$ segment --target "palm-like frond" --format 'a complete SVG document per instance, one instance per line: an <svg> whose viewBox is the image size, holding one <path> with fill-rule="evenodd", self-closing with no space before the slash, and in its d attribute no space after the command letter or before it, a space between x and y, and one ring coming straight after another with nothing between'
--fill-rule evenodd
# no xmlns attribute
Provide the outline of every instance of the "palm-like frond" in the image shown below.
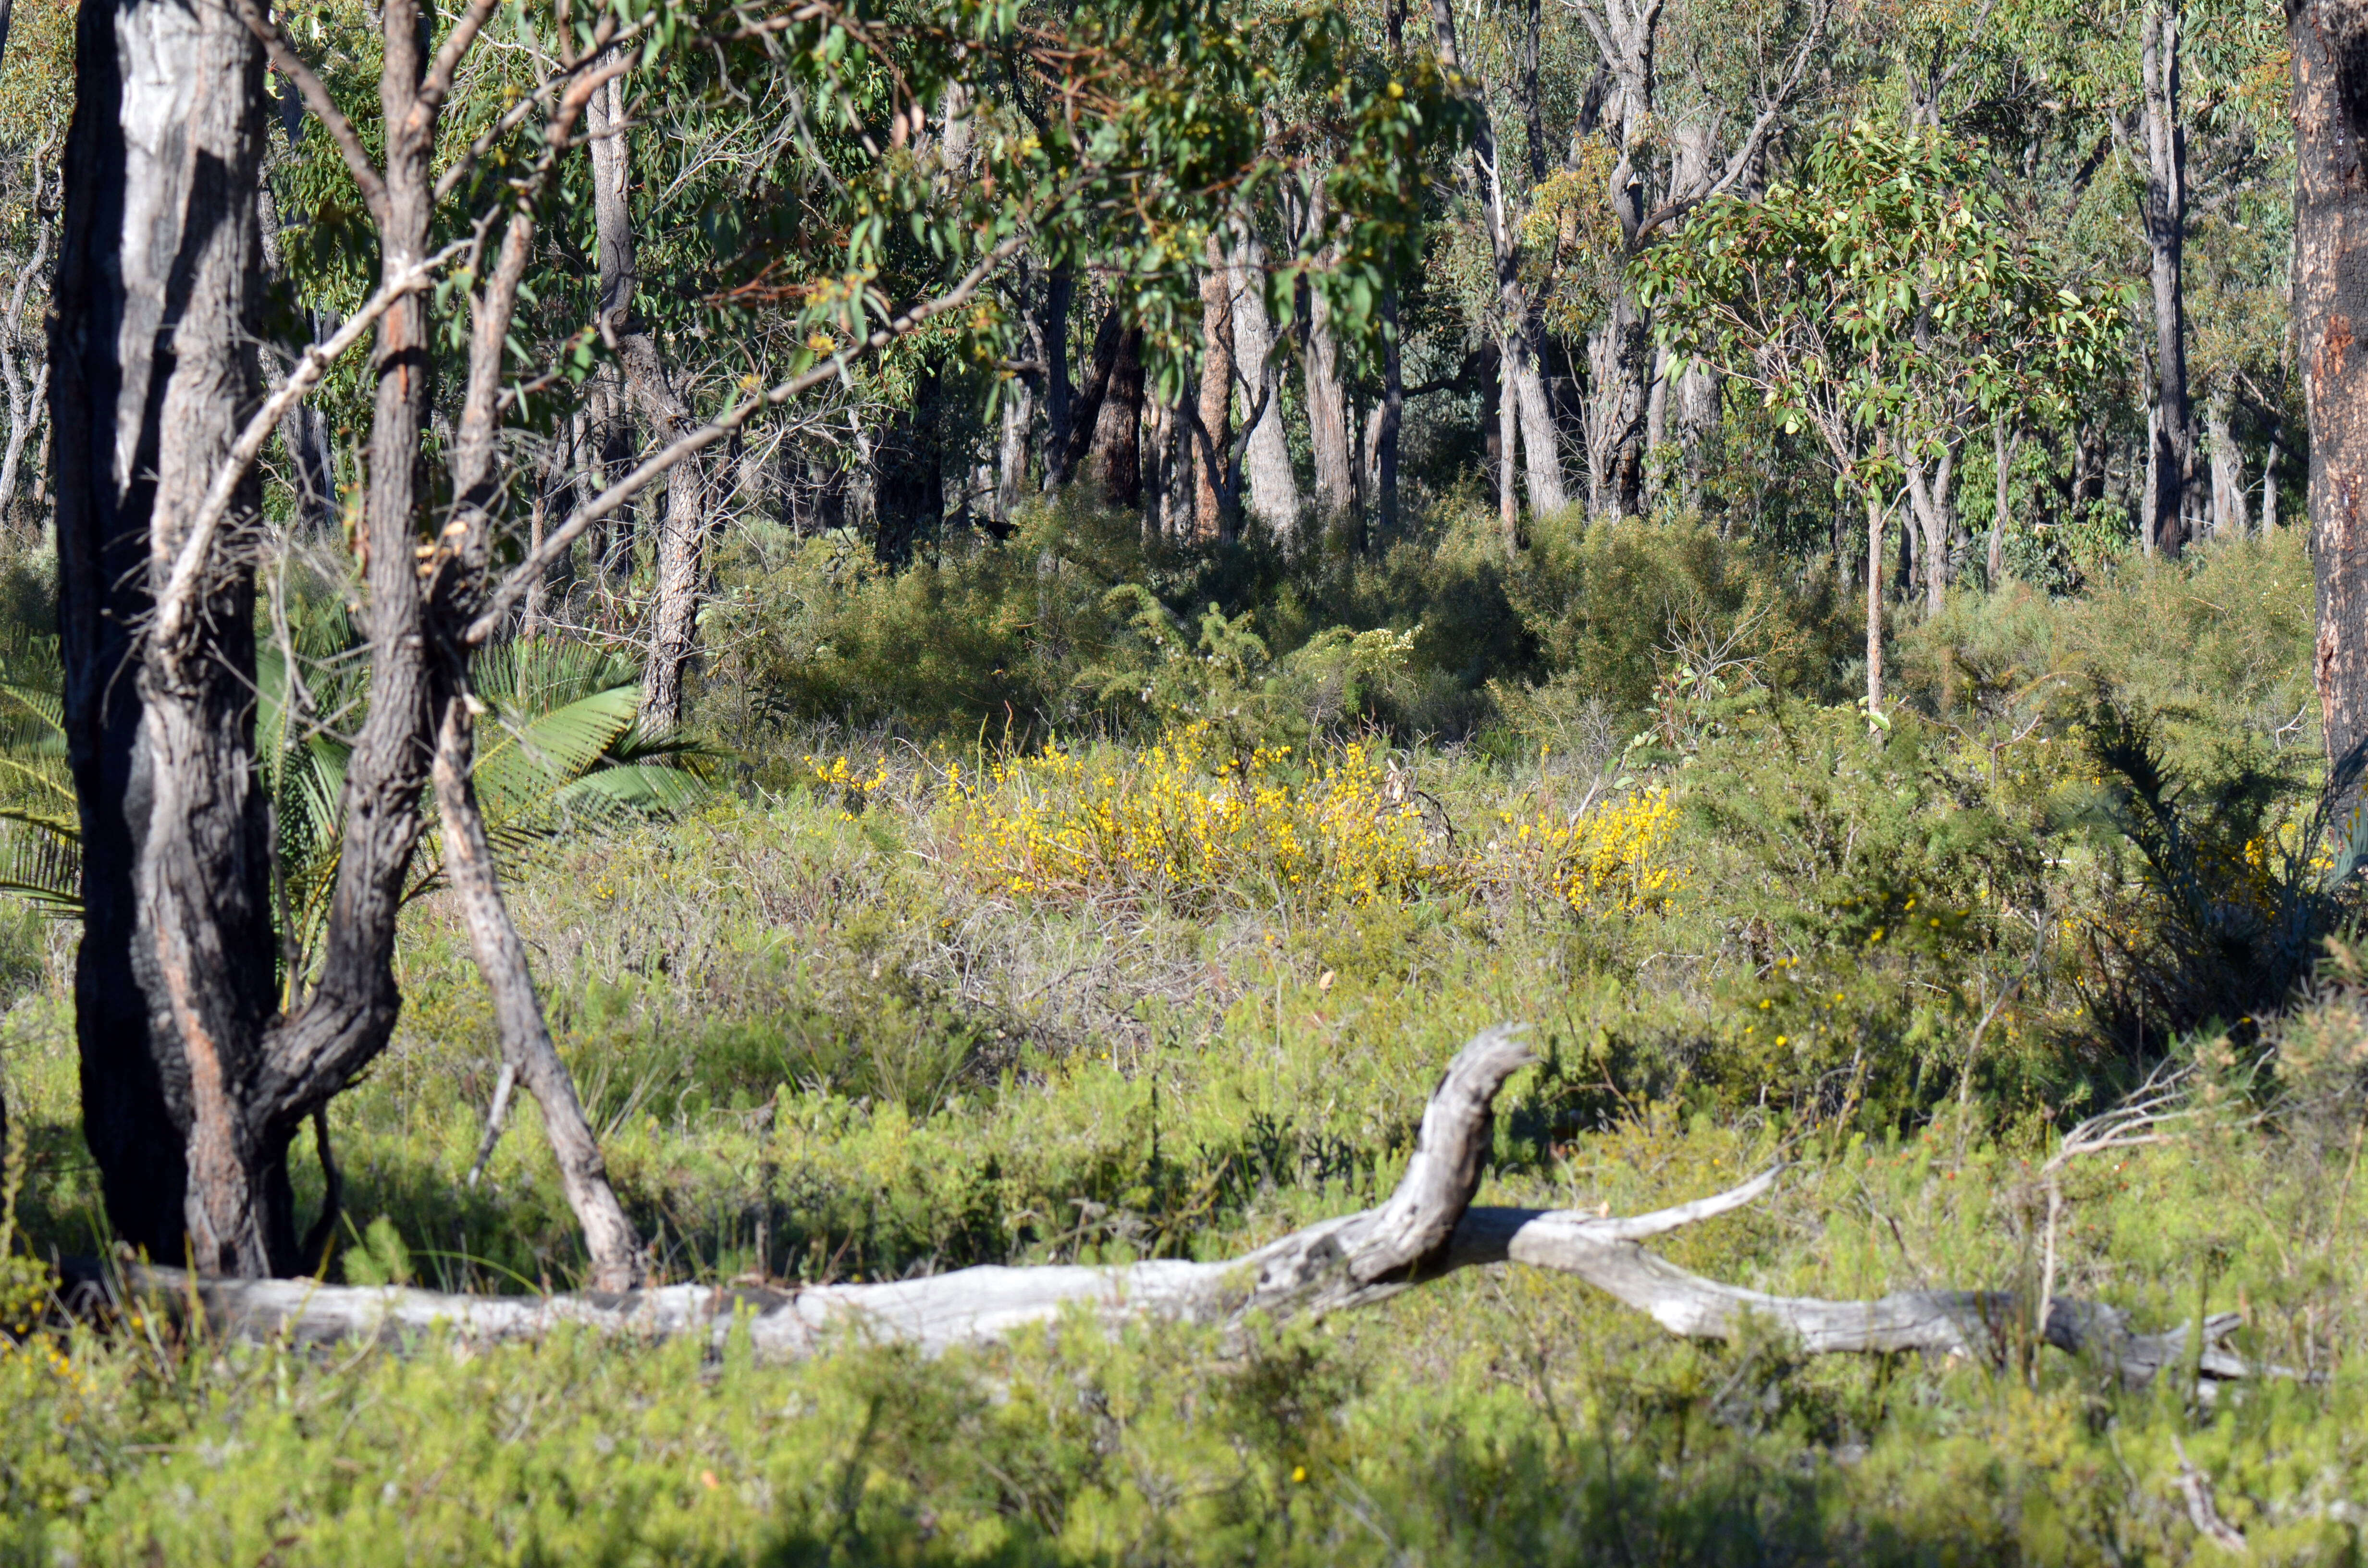
<svg viewBox="0 0 2368 1568"><path fill-rule="evenodd" d="M637 730L640 671L633 663L582 643L523 641L484 650L472 671L473 687L490 711L480 722L475 787L498 855L512 861L573 830L600 830L680 811L703 798L702 750L692 743L643 736ZM273 808L283 985L292 987L309 969L325 926L341 854L342 795L351 746L339 735L358 726L366 708L367 673L342 593L318 583L288 597L258 651L256 728L258 759ZM70 918L80 915L80 820L65 750L60 657L55 639L21 634L0 647L0 892ZM409 892L416 897L440 881L440 835L427 834Z"/></svg>

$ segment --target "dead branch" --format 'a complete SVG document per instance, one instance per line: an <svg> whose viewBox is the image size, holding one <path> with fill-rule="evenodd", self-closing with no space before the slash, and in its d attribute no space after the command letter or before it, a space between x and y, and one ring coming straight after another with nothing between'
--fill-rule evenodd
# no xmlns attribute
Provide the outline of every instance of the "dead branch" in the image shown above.
<svg viewBox="0 0 2368 1568"><path fill-rule="evenodd" d="M472 1343L537 1338L565 1324L646 1340L700 1335L717 1346L744 1324L757 1356L780 1361L814 1355L840 1333L906 1344L929 1353L986 1343L1077 1309L1107 1324L1149 1317L1237 1328L1254 1316L1316 1315L1371 1303L1463 1268L1513 1263L1576 1276L1684 1338L1725 1341L1758 1328L1781 1334L1804 1354L1919 1352L2003 1366L2032 1320L2028 1301L2012 1291L1916 1290L1862 1301L1776 1296L1696 1276L1647 1251L1640 1242L1743 1208L1773 1187L1776 1167L1719 1194L1638 1216L1468 1205L1489 1146L1492 1100L1513 1073L1532 1060L1504 1028L1480 1034L1457 1055L1430 1100L1406 1175L1382 1207L1322 1221L1230 1261L1154 1260L1125 1266L981 1267L906 1281L785 1289L684 1285L632 1291L505 1297L195 1276L183 1270L125 1264L105 1284L118 1301L142 1297L233 1337L316 1344L361 1340L397 1343L441 1332ZM2055 1298L2047 1304L2041 1341L2112 1369L2127 1385L2145 1385L2163 1368L2188 1364L2191 1325L2144 1335L2112 1306ZM2219 1381L2294 1372L2242 1359L2222 1345L2240 1321L2230 1312L2205 1319L2200 1369L2207 1391Z"/></svg>

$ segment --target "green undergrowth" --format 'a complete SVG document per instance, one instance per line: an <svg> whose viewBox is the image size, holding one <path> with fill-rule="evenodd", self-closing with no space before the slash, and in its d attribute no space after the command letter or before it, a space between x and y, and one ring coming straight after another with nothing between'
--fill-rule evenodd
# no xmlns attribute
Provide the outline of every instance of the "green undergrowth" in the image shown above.
<svg viewBox="0 0 2368 1568"><path fill-rule="evenodd" d="M2136 1392L2012 1330L2007 1366L1805 1356L1770 1334L1694 1346L1571 1278L1512 1268L1455 1274L1360 1312L1227 1341L1179 1326L1062 1327L931 1363L852 1338L806 1366L572 1337L503 1349L237 1347L142 1319L0 1346L0 1561L32 1562L2174 1562L2214 1560L2197 1495L2265 1562L2355 1562L2368 1483L2362 1160L2368 1006L2348 896L2317 881L2306 565L2294 536L2209 548L2183 568L2136 565L2078 602L2004 591L1895 626L1896 702L1878 725L1849 703L1848 605L1683 525L1543 525L1518 570L1471 528L1399 544L1379 564L1158 562L1087 517L1045 515L1014 551L885 575L793 540L759 563L784 603L733 642L739 689L711 693L718 787L682 817L525 845L507 866L509 901L619 1190L667 1280L874 1281L973 1265L1227 1256L1390 1190L1443 1063L1480 1027L1520 1021L1538 1057L1500 1096L1483 1202L1641 1211L1786 1166L1769 1199L1654 1244L1677 1265L1754 1289L1837 1298L1973 1287L2104 1301L2151 1330L2235 1311L2238 1349L2305 1373L2202 1403L2191 1366ZM529 1103L469 1184L499 1062L489 1005L453 910L432 892L405 915L397 1040L329 1116L346 1206L330 1276L495 1292L573 1286L583 1258ZM78 1118L68 927L24 911L0 914L0 1069L23 1169L4 1305L44 1259L108 1245ZM2184 1076L2162 1140L2045 1166L2068 1129L2168 1064ZM295 1148L300 1213L322 1201L322 1165L309 1131Z"/></svg>

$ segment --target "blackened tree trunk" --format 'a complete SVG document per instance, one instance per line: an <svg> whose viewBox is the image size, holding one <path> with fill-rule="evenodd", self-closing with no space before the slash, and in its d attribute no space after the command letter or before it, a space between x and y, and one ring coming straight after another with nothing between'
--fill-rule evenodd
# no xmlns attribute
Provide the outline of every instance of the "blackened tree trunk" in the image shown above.
<svg viewBox="0 0 2368 1568"><path fill-rule="evenodd" d="M174 634L152 631L135 651L101 619L142 611L162 589L256 392L261 253L256 210L264 127L261 49L226 5L87 6L78 37L78 98L66 177L71 282L62 279L53 352L60 369L52 418L75 435L60 448L62 625L67 645L67 708L94 892L77 985L90 1142L122 1234L166 1256L188 1247L199 1267L255 1274L294 1267L298 1251L284 1154L299 1119L249 1115L275 1000L268 803L252 761L253 574L236 545L214 552ZM251 522L257 492L251 477L233 498L232 535ZM146 1145L162 1131L179 1147L167 1152Z"/></svg>
<svg viewBox="0 0 2368 1568"><path fill-rule="evenodd" d="M1132 508L1141 504L1144 490L1141 430L1144 408L1144 373L1142 357L1144 335L1140 327L1127 327L1121 334L1093 429L1088 473L1100 483L1111 505Z"/></svg>
<svg viewBox="0 0 2368 1568"><path fill-rule="evenodd" d="M59 548L59 609L65 727L82 828L84 928L76 960L75 999L85 1139L97 1165L109 1218L120 1238L163 1259L183 1256L184 1154L152 1039L152 1006L134 972L135 873L147 834L148 755L139 742L140 710L131 630L150 610L146 571L164 393L175 366L156 356L163 297L151 258L176 255L189 220L185 170L158 169L157 148L125 136L126 113L151 119L158 83L126 88L117 34L167 8L90 1L77 16L76 104L63 159L62 247L51 323L51 411ZM140 195L181 196L181 206L131 199Z"/></svg>
<svg viewBox="0 0 2368 1568"><path fill-rule="evenodd" d="M2196 449L2184 351L2183 249L2187 202L2184 137L2180 119L2180 15L2175 4L2158 0L2145 15L2142 51L2148 176L2146 219L2150 252L2158 418L2155 426L2152 471L2156 478L2148 503L2147 525L2153 543L2167 555L2179 556L2185 543L2188 500L2194 487Z"/></svg>
<svg viewBox="0 0 2368 1568"><path fill-rule="evenodd" d="M2294 74L2292 97L2297 161L2294 306L2309 426L2308 502L2317 591L2318 624L2315 669L2328 756L2347 759L2368 740L2368 169L2362 165L2362 149L2368 144L2368 6L2352 0L2289 0L2287 17Z"/></svg>
<svg viewBox="0 0 2368 1568"><path fill-rule="evenodd" d="M1395 539L1399 528L1399 459L1405 392L1396 293L1385 290L1381 301L1383 326L1383 391L1377 415L1375 466L1378 500L1378 550Z"/></svg>
<svg viewBox="0 0 2368 1568"><path fill-rule="evenodd" d="M1041 325L1045 367L1046 449L1044 465L1044 488L1049 491L1066 483L1069 472L1075 393L1070 373L1069 319L1074 301L1075 281L1073 269L1065 264L1053 268L1049 276Z"/></svg>

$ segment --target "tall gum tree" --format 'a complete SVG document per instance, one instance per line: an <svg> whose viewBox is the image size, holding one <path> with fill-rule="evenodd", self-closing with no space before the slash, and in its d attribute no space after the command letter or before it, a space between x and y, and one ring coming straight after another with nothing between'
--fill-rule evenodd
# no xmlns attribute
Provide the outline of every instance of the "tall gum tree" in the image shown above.
<svg viewBox="0 0 2368 1568"><path fill-rule="evenodd" d="M2368 5L2359 0L2290 0L2285 11L2293 62L2292 100L2297 167L2293 290L2294 322L2309 430L2308 504L2318 612L2315 673L2328 755L2340 762L2355 758L2368 741L2368 169L2362 165L2362 148L2368 143Z"/></svg>

